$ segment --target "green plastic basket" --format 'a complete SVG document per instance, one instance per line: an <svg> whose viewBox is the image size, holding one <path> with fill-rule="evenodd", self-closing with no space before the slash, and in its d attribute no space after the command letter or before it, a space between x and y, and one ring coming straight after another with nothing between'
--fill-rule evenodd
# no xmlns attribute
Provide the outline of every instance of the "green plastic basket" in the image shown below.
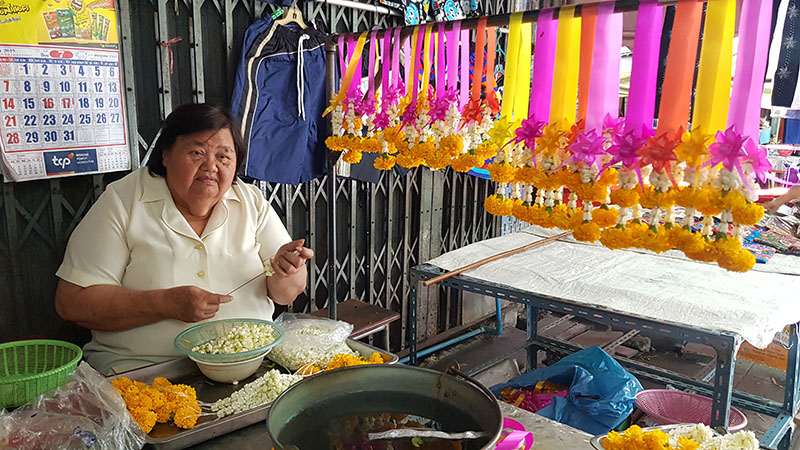
<svg viewBox="0 0 800 450"><path fill-rule="evenodd" d="M0 407L7 408L19 406L29 402L41 394L61 386L65 383L67 376L74 371L82 357L82 350L77 346L68 342L53 340L24 340L0 344Z"/></svg>

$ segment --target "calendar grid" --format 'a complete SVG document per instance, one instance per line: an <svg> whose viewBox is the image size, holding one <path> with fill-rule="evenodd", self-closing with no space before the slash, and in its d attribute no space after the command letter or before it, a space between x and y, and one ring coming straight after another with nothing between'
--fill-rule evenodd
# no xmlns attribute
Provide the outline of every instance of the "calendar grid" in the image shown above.
<svg viewBox="0 0 800 450"><path fill-rule="evenodd" d="M130 169L131 165L127 139L119 50L58 46L0 44L0 149L16 180Z"/></svg>

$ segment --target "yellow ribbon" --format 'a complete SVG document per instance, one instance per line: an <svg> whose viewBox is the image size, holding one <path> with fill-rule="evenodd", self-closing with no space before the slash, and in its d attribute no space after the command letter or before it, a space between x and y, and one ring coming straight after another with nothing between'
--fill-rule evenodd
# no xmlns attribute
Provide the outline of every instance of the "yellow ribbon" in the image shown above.
<svg viewBox="0 0 800 450"><path fill-rule="evenodd" d="M331 100L330 105L323 113L323 118L332 111L345 100L347 92L348 91L353 79L355 71L358 65L359 59L362 53L368 32L367 31L361 33L357 41L356 47L348 64L345 75L342 81L339 91Z"/></svg>
<svg viewBox="0 0 800 450"><path fill-rule="evenodd" d="M696 87L696 94L692 122L692 129L702 128L705 133L714 134L717 130L725 130L730 99L733 41L736 10L736 0L710 0L707 5L704 34Z"/></svg>
<svg viewBox="0 0 800 450"><path fill-rule="evenodd" d="M521 41L517 63L517 71L518 75L515 78L516 84L514 102L513 119L517 122L528 118L530 98L531 66L531 45L532 35L530 23L519 23L520 31Z"/></svg>
<svg viewBox="0 0 800 450"><path fill-rule="evenodd" d="M428 23L425 28L424 35L424 48L423 46L424 56L423 85L421 95L423 100L427 102L427 95L429 90L429 86L431 69L431 51L430 53L431 37L433 23Z"/></svg>
<svg viewBox="0 0 800 450"><path fill-rule="evenodd" d="M509 26L508 45L505 69L505 85L501 110L501 118L507 118L510 122L516 105L515 101L517 84L519 54L521 43L521 23L523 13L512 13L510 19Z"/></svg>
<svg viewBox="0 0 800 450"><path fill-rule="evenodd" d="M550 123L556 123L562 120L567 129L575 123L577 108L577 87L579 72L579 63L581 36L581 20L574 16L575 6L569 6L560 8L558 19L558 32L550 114Z"/></svg>

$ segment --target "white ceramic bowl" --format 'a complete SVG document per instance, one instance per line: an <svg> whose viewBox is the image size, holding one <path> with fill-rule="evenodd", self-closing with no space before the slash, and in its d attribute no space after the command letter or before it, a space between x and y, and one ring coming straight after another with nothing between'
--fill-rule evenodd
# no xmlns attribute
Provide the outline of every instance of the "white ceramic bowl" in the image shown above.
<svg viewBox="0 0 800 450"><path fill-rule="evenodd" d="M190 356L189 358L195 362L202 373L207 377L215 381L225 383L234 383L245 379L256 372L262 363L265 357L267 352L262 353L264 354L242 361L217 363L200 361Z"/></svg>

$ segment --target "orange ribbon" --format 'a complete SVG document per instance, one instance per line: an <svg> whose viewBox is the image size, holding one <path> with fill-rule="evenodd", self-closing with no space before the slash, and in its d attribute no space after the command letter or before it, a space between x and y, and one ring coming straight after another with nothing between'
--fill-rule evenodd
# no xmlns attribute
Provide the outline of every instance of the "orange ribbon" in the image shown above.
<svg viewBox="0 0 800 450"><path fill-rule="evenodd" d="M581 18L582 25L581 34L580 57L579 82L578 85L579 90L578 95L578 120L585 120L587 114L590 82L597 17L598 8L597 3L583 6Z"/></svg>
<svg viewBox="0 0 800 450"><path fill-rule="evenodd" d="M169 50L170 60L170 75L174 74L173 73L173 50L171 44L177 43L183 39L179 36L166 41L168 42L160 41L159 44L160 46L165 47Z"/></svg>

